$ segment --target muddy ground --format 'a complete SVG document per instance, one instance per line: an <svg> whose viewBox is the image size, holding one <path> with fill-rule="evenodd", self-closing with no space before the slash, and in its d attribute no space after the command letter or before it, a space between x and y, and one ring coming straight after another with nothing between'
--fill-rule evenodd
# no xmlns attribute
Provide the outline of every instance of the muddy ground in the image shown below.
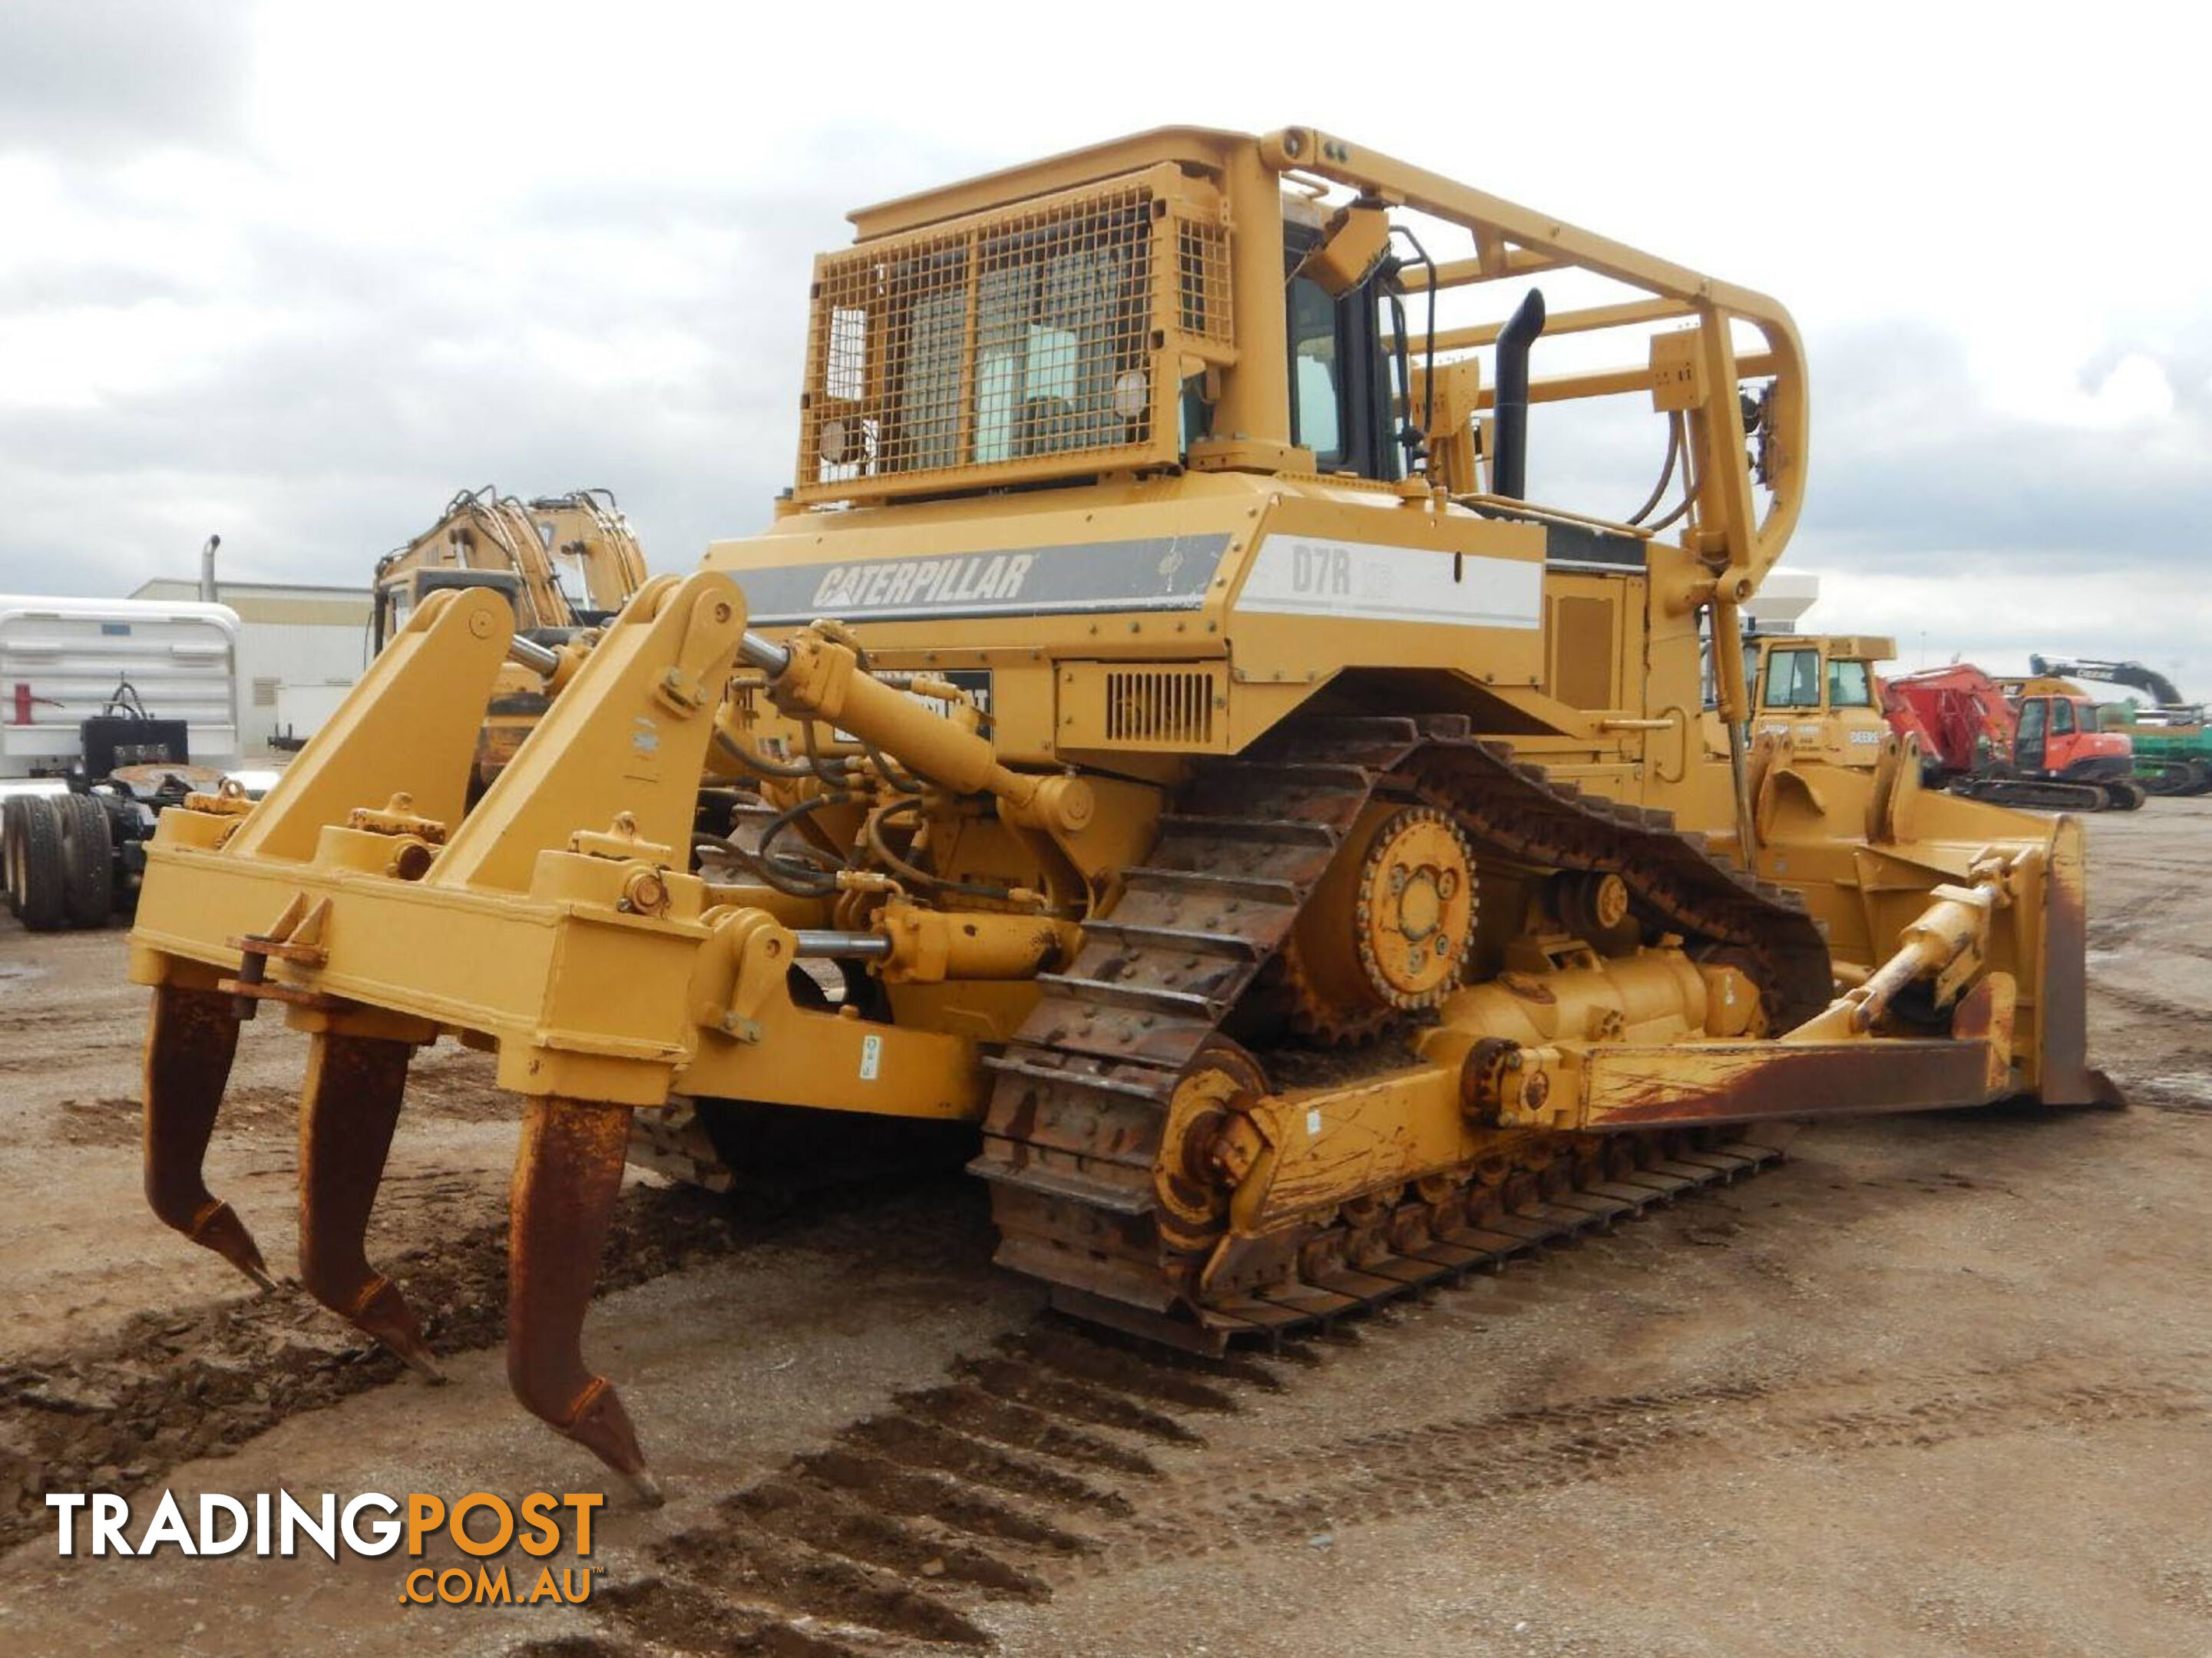
<svg viewBox="0 0 2212 1658"><path fill-rule="evenodd" d="M1036 1291L993 1268L981 1195L956 1175L729 1205L635 1183L588 1341L639 1418L672 1500L651 1512L614 1497L597 1530L593 1594L583 1607L402 1607L403 1559L58 1559L42 1489L134 1491L142 1523L159 1493L606 1491L596 1466L512 1406L498 1354L504 1193L514 1120L477 1057L441 1048L421 1060L371 1244L424 1307L452 1380L436 1389L402 1374L289 1288L266 1300L155 1224L138 1197L134 1098L143 996L125 984L121 933L32 938L0 920L0 1626L13 1653L342 1654L998 1651L1011 1654L2205 1654L2212 1651L2212 800L2093 822L2093 1041L2135 1103L2126 1113L1964 1113L1814 1127L1780 1169L1273 1357L1193 1367L1089 1339L1042 1315ZM210 1173L280 1263L292 1254L293 1108L304 1042L270 1017L250 1027Z"/></svg>

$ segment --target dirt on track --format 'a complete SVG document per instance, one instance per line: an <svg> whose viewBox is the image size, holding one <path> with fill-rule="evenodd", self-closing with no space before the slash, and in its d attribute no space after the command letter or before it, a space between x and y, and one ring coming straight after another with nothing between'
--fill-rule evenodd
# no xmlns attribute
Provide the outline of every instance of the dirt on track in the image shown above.
<svg viewBox="0 0 2212 1658"><path fill-rule="evenodd" d="M1088 1335L1042 1314L1034 1289L992 1269L982 1194L957 1178L731 1206L634 1184L587 1347L621 1382L672 1499L656 1513L612 1502L598 1530L592 1599L580 1608L399 1606L402 1559L58 1559L41 1489L128 1491L227 1493L607 1490L593 1464L512 1406L496 1351L512 1113L479 1057L441 1048L420 1060L370 1246L422 1304L453 1383L427 1389L289 1290L265 1300L152 1221L137 1194L135 1116L143 994L125 985L119 933L33 938L0 925L0 1535L26 1538L0 1565L0 1625L25 1652L654 1654L965 1652L1026 1654L2203 1654L2212 1651L2212 1250L2201 1219L2212 1161L2212 801L2165 800L2092 823L2093 1044L2135 1102L2127 1113L1969 1112L1815 1127L1779 1169L1272 1355L1207 1365ZM305 1044L271 1017L250 1027L209 1171L280 1263L292 1254L293 1110Z"/></svg>

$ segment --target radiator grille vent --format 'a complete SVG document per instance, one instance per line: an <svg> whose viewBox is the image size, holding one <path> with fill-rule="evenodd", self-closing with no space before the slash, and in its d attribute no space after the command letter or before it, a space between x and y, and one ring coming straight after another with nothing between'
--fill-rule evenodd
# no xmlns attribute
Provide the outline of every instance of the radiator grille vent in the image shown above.
<svg viewBox="0 0 2212 1658"><path fill-rule="evenodd" d="M1105 732L1108 742L1129 744L1209 745L1213 742L1215 694L1212 674L1207 670L1147 669L1109 671L1106 676Z"/></svg>

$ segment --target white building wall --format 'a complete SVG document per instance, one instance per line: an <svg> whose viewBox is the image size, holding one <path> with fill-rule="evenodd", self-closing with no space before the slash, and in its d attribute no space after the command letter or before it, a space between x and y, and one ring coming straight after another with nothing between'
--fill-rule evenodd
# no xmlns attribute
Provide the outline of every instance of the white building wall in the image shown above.
<svg viewBox="0 0 2212 1658"><path fill-rule="evenodd" d="M273 753L270 740L278 727L280 687L343 687L357 682L367 663L371 602L368 589L218 581L218 599L239 614L238 665L240 742L246 756L265 757ZM158 599L195 596L198 585L189 580L162 579L144 583L134 596ZM309 695L289 699L301 707L312 708L334 701L333 697Z"/></svg>

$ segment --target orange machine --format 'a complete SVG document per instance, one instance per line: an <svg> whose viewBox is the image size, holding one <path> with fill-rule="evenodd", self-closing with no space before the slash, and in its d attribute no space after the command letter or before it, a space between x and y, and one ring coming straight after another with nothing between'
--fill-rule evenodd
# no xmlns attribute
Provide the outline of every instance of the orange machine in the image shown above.
<svg viewBox="0 0 2212 1658"><path fill-rule="evenodd" d="M2070 687L2062 689L2044 682L2021 682L2016 695L1972 664L1956 664L1889 679L1885 687L1885 707L1893 730L1915 737L1954 792L2011 805L2072 811L2135 810L2147 799L2146 790L2133 780L2132 741L2124 733L2100 730L2094 702Z"/></svg>

